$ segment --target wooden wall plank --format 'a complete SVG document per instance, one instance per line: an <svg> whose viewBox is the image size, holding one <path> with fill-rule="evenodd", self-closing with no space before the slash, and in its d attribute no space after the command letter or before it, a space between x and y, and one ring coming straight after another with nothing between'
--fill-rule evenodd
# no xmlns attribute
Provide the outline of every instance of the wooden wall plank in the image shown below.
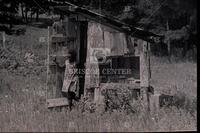
<svg viewBox="0 0 200 133"><path fill-rule="evenodd" d="M135 51L134 42L134 38L130 36L127 35L126 38L127 42L127 46L125 50L125 53L135 55Z"/></svg>
<svg viewBox="0 0 200 133"><path fill-rule="evenodd" d="M48 90L47 91L47 99L54 98L55 98L56 83L56 70L57 72L56 67L55 65L51 65L53 66L49 66L48 78L46 79L48 80L47 83Z"/></svg>
<svg viewBox="0 0 200 133"><path fill-rule="evenodd" d="M149 85L149 76L148 63L149 65L148 60L148 45L146 41L138 39L138 44L140 52L140 78L141 84L140 82L141 90L141 94L143 102L143 104L146 110L149 110L149 95L148 91Z"/></svg>
<svg viewBox="0 0 200 133"><path fill-rule="evenodd" d="M138 43L138 38L135 38L131 37L132 42L134 42L135 57L136 56L140 56L140 47Z"/></svg>
<svg viewBox="0 0 200 133"><path fill-rule="evenodd" d="M122 33L116 32L117 33L112 33L113 37L113 42L111 48L112 46L111 50L111 54L112 56L119 55L123 55L124 53L124 47Z"/></svg>
<svg viewBox="0 0 200 133"><path fill-rule="evenodd" d="M47 80L46 85L47 83L46 92L46 99L54 97L53 96L54 83L53 85L52 83L55 75L54 74L54 69L55 71L54 66L52 69L52 66L50 64L50 58L51 44L52 42L51 37L53 33L53 29L52 27L48 27L48 39L47 54Z"/></svg>
<svg viewBox="0 0 200 133"><path fill-rule="evenodd" d="M153 94L155 95L151 95L150 98L150 110L152 115L158 114L159 112L160 107L159 100L160 94Z"/></svg>
<svg viewBox="0 0 200 133"><path fill-rule="evenodd" d="M69 104L69 102L67 98L57 98L55 99L49 99L47 100L47 104L48 108L58 107L63 106L68 106Z"/></svg>
<svg viewBox="0 0 200 133"><path fill-rule="evenodd" d="M89 23L88 28L88 44L89 44L91 48L104 48L103 35L103 30L100 24L96 23Z"/></svg>
<svg viewBox="0 0 200 133"><path fill-rule="evenodd" d="M111 33L107 31L104 31L104 48L111 49L111 44L113 43L113 39ZM110 56L110 53L109 54Z"/></svg>
<svg viewBox="0 0 200 133"><path fill-rule="evenodd" d="M63 67L61 67L57 66L56 77L56 81L57 79L56 83L55 98L63 97L62 96L62 89L63 85L64 77L65 68Z"/></svg>
<svg viewBox="0 0 200 133"><path fill-rule="evenodd" d="M148 52L148 47L147 42L142 40L138 40L138 43L140 51L140 75L141 83L141 87L149 87L149 76L148 63L149 65L148 60L148 55L149 57Z"/></svg>
<svg viewBox="0 0 200 133"><path fill-rule="evenodd" d="M86 73L85 78L85 89L86 89L94 88L99 87L99 67L98 62L93 62L95 61L90 58L93 56L94 56L92 52L92 48L93 49L103 48L104 46L103 35L103 31L100 25L96 23L88 23L88 31L87 35L88 35L87 49L88 47L87 51L86 68L88 70L93 70L91 71ZM85 90L84 96L85 95L87 94L87 90Z"/></svg>

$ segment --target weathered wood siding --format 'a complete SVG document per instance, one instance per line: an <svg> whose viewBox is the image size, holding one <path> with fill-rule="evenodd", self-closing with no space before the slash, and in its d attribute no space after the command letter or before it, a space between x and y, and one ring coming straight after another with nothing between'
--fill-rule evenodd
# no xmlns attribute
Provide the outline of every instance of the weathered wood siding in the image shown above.
<svg viewBox="0 0 200 133"><path fill-rule="evenodd" d="M109 50L110 52L108 56L123 55L127 53L128 54L134 54L134 38L126 35L126 34L110 28L106 26L96 23L90 22L88 25L88 46L91 48L104 48Z"/></svg>
<svg viewBox="0 0 200 133"><path fill-rule="evenodd" d="M96 48L102 48L104 47L103 38L103 31L100 25L93 23L88 23L88 39L87 46L88 50L87 51L86 66L86 70L94 70L94 72L88 72L86 73L85 78L85 89L90 88L98 87L99 85L99 74L97 73L95 73L95 71L98 71L99 69L98 63L93 61L92 59L93 55L92 50Z"/></svg>
<svg viewBox="0 0 200 133"><path fill-rule="evenodd" d="M126 54L129 54L134 55L135 51L134 40L135 39L131 37L126 35L126 34L113 29L103 25L93 22L89 22L88 27L88 36L87 49L88 47L87 54L86 69L93 70L99 70L99 64L93 60L94 55L93 54L93 50L96 49L103 50L107 57L108 56L122 56ZM86 76L85 84L85 88L92 88L99 87L99 73L87 73ZM130 66L130 63L126 63L126 64Z"/></svg>

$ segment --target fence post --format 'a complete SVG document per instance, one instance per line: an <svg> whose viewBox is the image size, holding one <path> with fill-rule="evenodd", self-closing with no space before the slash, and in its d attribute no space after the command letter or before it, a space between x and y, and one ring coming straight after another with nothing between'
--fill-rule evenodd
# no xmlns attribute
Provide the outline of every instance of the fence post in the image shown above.
<svg viewBox="0 0 200 133"><path fill-rule="evenodd" d="M6 49L6 43L5 45L6 41L6 38L4 30L2 33L2 37L3 41L2 39L3 43L3 48Z"/></svg>

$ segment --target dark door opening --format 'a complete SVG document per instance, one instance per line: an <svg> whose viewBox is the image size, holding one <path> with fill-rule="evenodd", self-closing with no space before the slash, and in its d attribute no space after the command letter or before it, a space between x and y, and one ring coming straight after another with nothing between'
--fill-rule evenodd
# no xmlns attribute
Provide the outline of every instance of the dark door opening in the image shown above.
<svg viewBox="0 0 200 133"><path fill-rule="evenodd" d="M87 35L88 23L84 21L85 22L80 22L80 45L79 56L78 69L81 70L85 70L85 66L87 53ZM79 73L79 89L80 87L79 93L79 97L84 94L84 90L85 78L85 73Z"/></svg>

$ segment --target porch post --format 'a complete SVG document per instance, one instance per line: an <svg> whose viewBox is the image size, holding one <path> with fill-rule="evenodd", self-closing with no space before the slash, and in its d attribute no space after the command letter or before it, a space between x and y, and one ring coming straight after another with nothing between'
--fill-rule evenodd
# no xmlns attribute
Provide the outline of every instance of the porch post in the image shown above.
<svg viewBox="0 0 200 133"><path fill-rule="evenodd" d="M141 94L143 103L146 109L149 110L149 98L148 94L149 82L150 75L149 72L149 61L148 56L149 58L148 44L147 42L143 40L139 40L139 41L138 45L139 43L140 53L140 80Z"/></svg>

